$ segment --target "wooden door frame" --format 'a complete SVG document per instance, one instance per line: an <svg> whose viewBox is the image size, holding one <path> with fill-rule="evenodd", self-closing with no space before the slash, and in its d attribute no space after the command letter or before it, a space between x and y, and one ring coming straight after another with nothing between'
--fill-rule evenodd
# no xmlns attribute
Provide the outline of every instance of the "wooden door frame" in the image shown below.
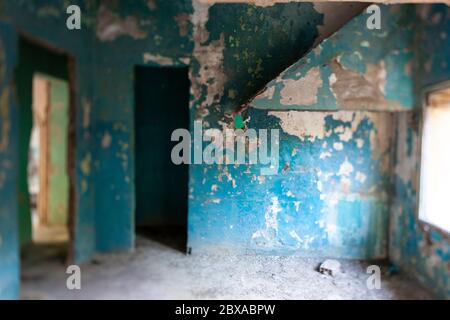
<svg viewBox="0 0 450 320"><path fill-rule="evenodd" d="M37 211L39 224L48 225L48 175L49 169L48 165L49 157L48 147L49 137L49 123L48 119L50 108L50 88L49 81L39 74L35 74L32 78L32 101L33 123L33 127L37 127L39 130L39 151L38 158L39 164L38 168L39 190L37 198ZM36 107L35 102L35 80L38 78L45 83L45 105L41 105L42 109Z"/></svg>

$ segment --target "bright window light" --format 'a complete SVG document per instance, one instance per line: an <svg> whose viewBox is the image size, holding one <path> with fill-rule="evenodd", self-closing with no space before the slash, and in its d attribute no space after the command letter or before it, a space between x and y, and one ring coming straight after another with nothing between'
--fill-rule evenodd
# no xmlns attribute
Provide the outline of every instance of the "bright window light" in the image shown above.
<svg viewBox="0 0 450 320"><path fill-rule="evenodd" d="M450 197L450 112L450 87L449 89L437 91L429 94L424 112L424 122L422 134L421 170L420 181L419 219L425 222L447 232L450 232L450 207L449 203Z"/></svg>

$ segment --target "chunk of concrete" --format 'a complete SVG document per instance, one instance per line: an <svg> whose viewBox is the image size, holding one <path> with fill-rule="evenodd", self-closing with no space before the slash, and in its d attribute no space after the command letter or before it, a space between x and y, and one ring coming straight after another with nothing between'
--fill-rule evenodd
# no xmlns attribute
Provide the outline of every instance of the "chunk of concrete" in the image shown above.
<svg viewBox="0 0 450 320"><path fill-rule="evenodd" d="M331 259L326 259L319 267L319 272L323 274L326 274L331 276L335 276L339 273L341 272L341 266L339 261Z"/></svg>

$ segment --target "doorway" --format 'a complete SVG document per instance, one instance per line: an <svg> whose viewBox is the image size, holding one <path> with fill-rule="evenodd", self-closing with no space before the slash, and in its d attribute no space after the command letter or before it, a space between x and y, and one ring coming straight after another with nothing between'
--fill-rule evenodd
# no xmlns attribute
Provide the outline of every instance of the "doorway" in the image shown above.
<svg viewBox="0 0 450 320"><path fill-rule="evenodd" d="M28 189L30 197L30 204L32 223L32 242L37 243L60 243L67 242L69 238L67 225L68 215L68 199L69 191L67 167L68 98L68 85L66 81L43 74L36 73L33 77L32 100L33 125L30 142L28 169Z"/></svg>
<svg viewBox="0 0 450 320"><path fill-rule="evenodd" d="M171 141L171 135L174 130L180 128L189 129L189 96L190 84L188 76L188 68L171 68L139 66L135 68L135 183L136 205L135 217L137 233L178 250L185 252L187 243L188 180L188 164L174 165L171 159L171 150L176 143Z"/></svg>
<svg viewBox="0 0 450 320"><path fill-rule="evenodd" d="M60 264L72 259L72 224L74 211L73 200L73 172L74 138L71 130L74 118L70 72L74 61L67 55L26 37L19 37L19 60L15 76L17 96L19 108L19 215L19 231L21 246L22 278L27 277L27 267L40 262L52 260Z"/></svg>

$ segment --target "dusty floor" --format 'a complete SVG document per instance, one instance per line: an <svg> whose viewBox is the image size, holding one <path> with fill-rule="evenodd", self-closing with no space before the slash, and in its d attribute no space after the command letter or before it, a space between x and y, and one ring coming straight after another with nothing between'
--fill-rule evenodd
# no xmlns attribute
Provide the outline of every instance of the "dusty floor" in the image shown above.
<svg viewBox="0 0 450 320"><path fill-rule="evenodd" d="M33 226L33 241L36 243L42 243L44 244L50 241L63 242L67 242L69 238L67 227L63 226L54 226L50 227L42 226Z"/></svg>
<svg viewBox="0 0 450 320"><path fill-rule="evenodd" d="M81 266L82 274L82 289L71 291L66 288L66 276L62 257L58 248L44 247L38 255L27 253L24 258L22 280L22 299L29 299L257 299L428 299L432 297L423 289L403 275L388 275L385 271L382 275L382 288L378 290L367 290L366 281L368 275L366 271L367 263L355 261L341 261L344 273L334 277L323 275L316 271L320 259L304 259L296 257L256 256L236 256L186 255L170 246L145 237L138 236L135 253L96 256L92 261ZM42 251L47 258L47 262L43 263L36 257L43 257ZM380 268L387 272L388 266L384 264Z"/></svg>

